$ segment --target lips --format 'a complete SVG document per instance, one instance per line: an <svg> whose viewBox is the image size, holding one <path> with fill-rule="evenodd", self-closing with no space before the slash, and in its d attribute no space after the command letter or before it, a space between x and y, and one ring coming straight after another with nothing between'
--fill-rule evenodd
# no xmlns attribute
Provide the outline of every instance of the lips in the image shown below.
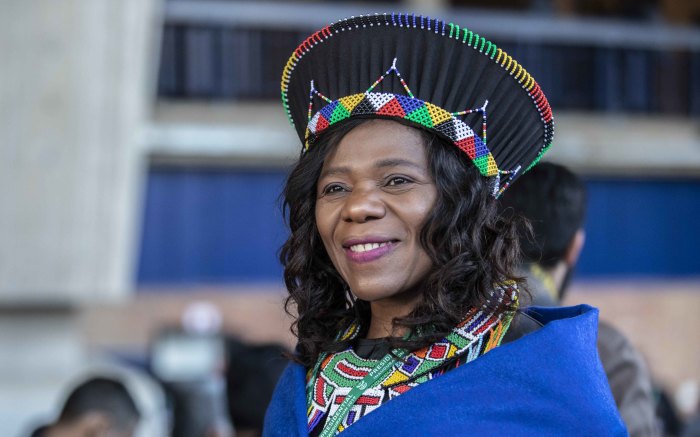
<svg viewBox="0 0 700 437"><path fill-rule="evenodd" d="M354 238L346 240L342 245L347 257L352 261L358 263L367 263L379 259L394 250L394 249L399 240L384 237L372 236L373 237Z"/></svg>

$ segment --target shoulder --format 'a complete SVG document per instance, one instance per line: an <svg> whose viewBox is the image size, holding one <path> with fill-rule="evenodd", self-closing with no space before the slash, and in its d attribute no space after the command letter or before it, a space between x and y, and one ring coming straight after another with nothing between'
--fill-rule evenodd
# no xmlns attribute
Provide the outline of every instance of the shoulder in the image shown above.
<svg viewBox="0 0 700 437"><path fill-rule="evenodd" d="M598 346L602 356L603 353L611 353L622 349L627 350L633 350L634 348L625 336L616 328L608 323L601 321L598 326Z"/></svg>
<svg viewBox="0 0 700 437"><path fill-rule="evenodd" d="M654 435L658 434L655 411L655 402L650 374L642 356L622 333L608 323L600 322L597 341L599 354L615 401L625 422L629 428L630 433L644 435Z"/></svg>
<svg viewBox="0 0 700 437"><path fill-rule="evenodd" d="M558 363L570 363L581 361L589 364L592 371L596 365L600 367L596 346L598 314L598 309L585 305L569 307L529 307L519 312L514 319L514 332L511 336L511 341L497 349L504 359L515 357L533 362L553 358Z"/></svg>
<svg viewBox="0 0 700 437"><path fill-rule="evenodd" d="M535 424L542 429L557 430L568 430L574 433L587 429L591 435L612 435L611 430L617 430L614 434L624 435L624 429L598 355L596 344L598 317L598 309L585 305L571 307L545 308L531 307L523 310L515 321L516 334L522 334L517 338L475 360L470 373L465 368L464 375L471 373L468 380L491 381L487 390L499 392L502 399L519 399L513 407L512 417L521 425ZM583 418L589 421L588 428L580 423Z"/></svg>
<svg viewBox="0 0 700 437"><path fill-rule="evenodd" d="M611 385L613 385L612 376L625 375L631 378L636 378L638 374L645 379L650 380L643 357L625 336L621 332L611 325L602 321L599 325L597 340L597 346L600 358L607 375L611 380Z"/></svg>
<svg viewBox="0 0 700 437"><path fill-rule="evenodd" d="M588 353L593 353L597 355L596 344L598 325L598 309L587 305L579 305L567 307L543 307L531 306L517 311L503 340L502 345L513 343L520 344L520 340L526 337L530 341L539 342L546 338L547 342L554 344L561 342L569 343L570 347L583 348ZM532 338L531 334L537 334Z"/></svg>

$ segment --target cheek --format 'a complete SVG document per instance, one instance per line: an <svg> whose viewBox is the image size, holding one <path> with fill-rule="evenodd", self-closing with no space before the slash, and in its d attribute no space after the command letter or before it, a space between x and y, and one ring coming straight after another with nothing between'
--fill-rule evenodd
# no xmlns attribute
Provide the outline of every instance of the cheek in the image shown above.
<svg viewBox="0 0 700 437"><path fill-rule="evenodd" d="M335 246L333 243L333 236L335 229L336 222L333 217L333 211L335 210L327 205L319 207L317 203L315 211L316 228L331 263L338 273L345 279L347 278L342 274L342 269L338 262L338 256L340 256L335 250Z"/></svg>
<svg viewBox="0 0 700 437"><path fill-rule="evenodd" d="M416 234L419 234L427 222L437 203L437 194L435 190L430 190L430 191L421 196L413 204L412 210L413 212L410 219L411 226L414 230Z"/></svg>
<svg viewBox="0 0 700 437"><path fill-rule="evenodd" d="M317 203L315 209L315 218L317 230L320 236L326 250L330 255L330 249L332 245L333 223L329 209Z"/></svg>

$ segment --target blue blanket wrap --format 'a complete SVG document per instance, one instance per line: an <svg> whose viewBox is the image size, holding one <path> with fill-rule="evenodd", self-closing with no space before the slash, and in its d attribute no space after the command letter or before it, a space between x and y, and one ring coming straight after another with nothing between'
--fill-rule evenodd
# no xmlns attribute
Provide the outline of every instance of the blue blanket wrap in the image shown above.
<svg viewBox="0 0 700 437"><path fill-rule="evenodd" d="M586 305L551 308L530 307L524 311L543 324L542 328L515 341L502 345L473 361L425 383L388 402L375 411L363 417L339 435L346 436L431 435L518 436L628 436L616 407L598 355L596 346L598 310ZM280 378L265 418L264 436L308 436L305 390L305 369L297 364L290 364Z"/></svg>

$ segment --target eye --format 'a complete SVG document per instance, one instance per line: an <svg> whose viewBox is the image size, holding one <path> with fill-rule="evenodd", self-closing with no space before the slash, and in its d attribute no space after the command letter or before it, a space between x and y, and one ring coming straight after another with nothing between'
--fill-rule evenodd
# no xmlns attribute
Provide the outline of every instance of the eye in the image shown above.
<svg viewBox="0 0 700 437"><path fill-rule="evenodd" d="M323 188L322 193L324 195L339 193L345 191L346 189L343 185L337 184L329 184Z"/></svg>
<svg viewBox="0 0 700 437"><path fill-rule="evenodd" d="M412 182L413 181L408 178L403 176L393 176L388 179L386 185L389 186L395 186L404 185Z"/></svg>

